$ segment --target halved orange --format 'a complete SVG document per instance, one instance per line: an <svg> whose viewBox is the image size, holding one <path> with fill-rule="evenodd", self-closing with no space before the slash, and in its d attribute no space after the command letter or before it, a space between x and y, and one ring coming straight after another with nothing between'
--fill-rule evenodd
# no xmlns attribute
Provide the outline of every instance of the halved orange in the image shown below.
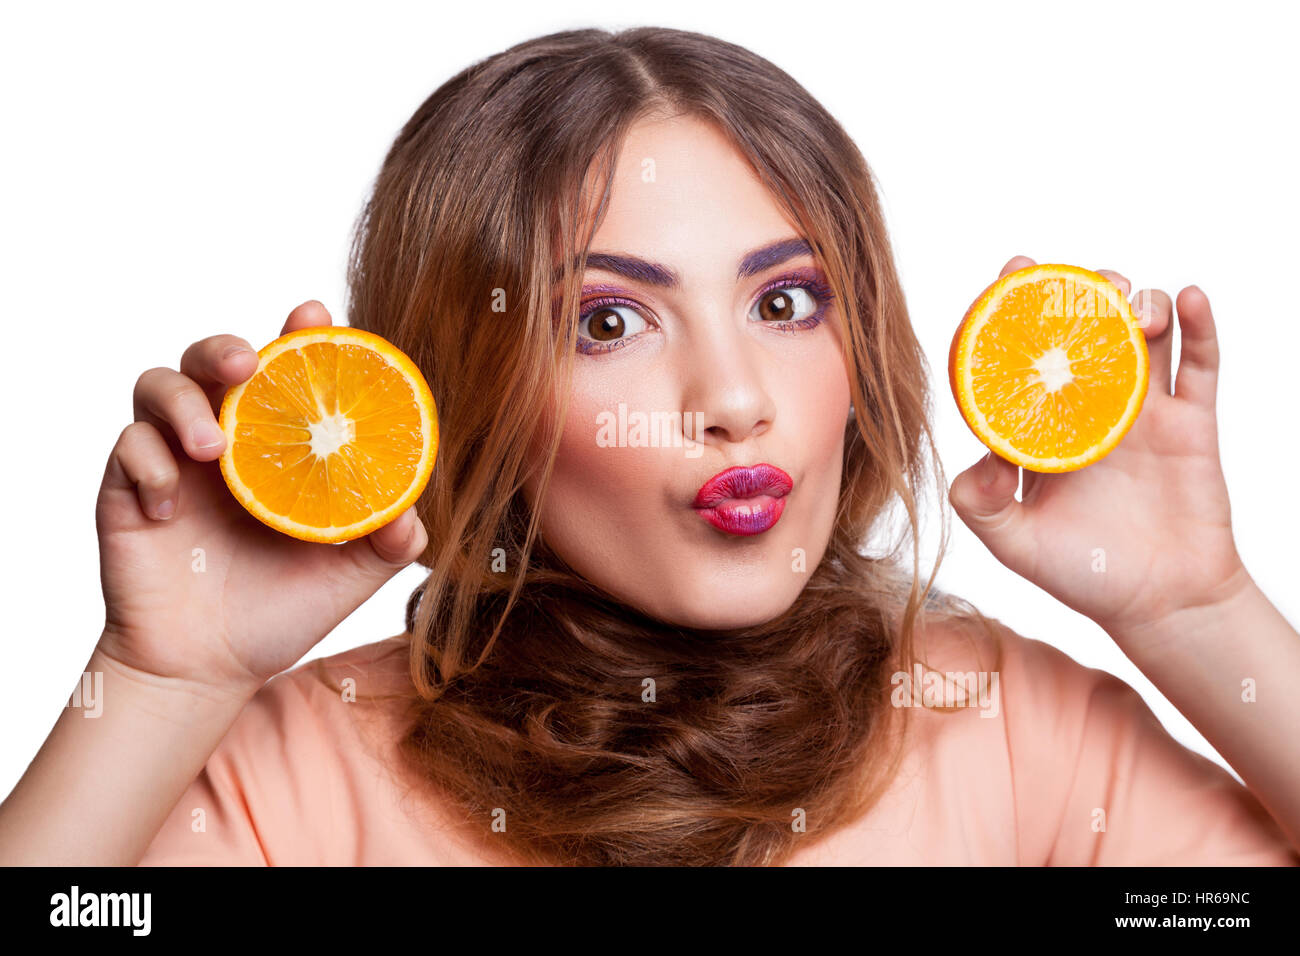
<svg viewBox="0 0 1300 956"><path fill-rule="evenodd" d="M962 416L977 438L1001 457L1032 471L1050 473L1077 470L1103 458L1114 449L1138 417L1148 388L1149 358L1144 333L1121 289L1099 273L1066 264L1040 264L1013 272L992 283L971 306L952 339L948 365L950 385Z"/></svg>
<svg viewBox="0 0 1300 956"><path fill-rule="evenodd" d="M260 350L258 368L250 378L226 392L218 420L228 442L220 460L221 472L232 493L251 514L274 529L303 540L334 544L360 537L389 523L416 501L430 478L438 447L437 413L432 394L417 365L394 345L376 334L349 327L323 326L289 332Z"/></svg>

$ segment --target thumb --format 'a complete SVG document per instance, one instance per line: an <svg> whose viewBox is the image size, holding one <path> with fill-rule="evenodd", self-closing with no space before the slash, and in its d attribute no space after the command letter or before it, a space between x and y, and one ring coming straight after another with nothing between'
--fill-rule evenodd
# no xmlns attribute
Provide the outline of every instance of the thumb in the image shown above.
<svg viewBox="0 0 1300 956"><path fill-rule="evenodd" d="M1013 570L1026 566L1030 547L1032 543L1024 506L1014 498L1019 482L1019 468L990 450L983 458L955 478L949 490L949 498L954 510L975 535L980 538L999 561Z"/></svg>
<svg viewBox="0 0 1300 956"><path fill-rule="evenodd" d="M378 586L385 582L421 555L428 544L427 534L415 508L411 506L386 525L362 537L348 542L338 547L339 557L348 559Z"/></svg>

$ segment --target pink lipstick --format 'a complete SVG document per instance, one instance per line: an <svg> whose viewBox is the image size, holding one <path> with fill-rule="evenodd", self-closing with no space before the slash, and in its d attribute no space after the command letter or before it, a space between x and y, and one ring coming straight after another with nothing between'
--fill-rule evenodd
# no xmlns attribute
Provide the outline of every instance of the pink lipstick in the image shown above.
<svg viewBox="0 0 1300 956"><path fill-rule="evenodd" d="M752 535L768 530L781 516L787 495L793 487L792 479L781 469L765 463L732 467L712 477L700 488L692 506L701 517L720 530L731 534Z"/></svg>

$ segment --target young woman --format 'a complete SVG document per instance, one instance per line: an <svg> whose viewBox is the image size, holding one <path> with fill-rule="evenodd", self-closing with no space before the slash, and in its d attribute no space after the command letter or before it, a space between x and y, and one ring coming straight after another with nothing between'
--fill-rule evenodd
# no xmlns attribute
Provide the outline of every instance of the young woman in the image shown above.
<svg viewBox="0 0 1300 956"><path fill-rule="evenodd" d="M63 717L0 813L2 862L311 864L1296 863L1300 831L1300 762L1291 729L1299 724L1300 638L1255 586L1235 550L1215 433L1216 339L1208 301L1195 286L1178 294L1182 360L1171 385L1172 301L1157 289L1137 297L1150 311L1151 386L1140 419L1114 454L1075 474L1026 476L1019 502L1016 467L990 455L946 486L926 419L930 395L868 166L841 127L791 77L749 51L697 33L649 29L563 32L524 43L460 72L419 107L389 152L355 235L348 322L385 336L419 363L437 399L443 445L419 507L369 537L333 548L273 533L238 507L217 473L216 403L257 366L248 341L220 334L193 344L176 370L151 368L138 379L135 416L110 455L97 511L107 622L88 669L104 673L102 718ZM1169 737L1131 687L1009 629L921 579L916 529L931 458L938 490L1001 561L1101 625L1238 770L1249 789ZM429 568L400 635L288 671L334 626L412 559ZM896 504L911 525L888 549L864 547ZM282 331L332 322L314 300L292 311ZM190 568L194 546L206 551L204 574ZM1109 570L1089 568L1100 546Z"/></svg>

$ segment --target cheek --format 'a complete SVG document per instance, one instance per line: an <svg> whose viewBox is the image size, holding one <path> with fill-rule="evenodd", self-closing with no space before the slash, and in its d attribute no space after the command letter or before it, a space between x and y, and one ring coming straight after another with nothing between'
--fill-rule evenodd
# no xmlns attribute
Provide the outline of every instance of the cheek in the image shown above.
<svg viewBox="0 0 1300 956"><path fill-rule="evenodd" d="M790 367L783 391L784 399L782 413L788 417L787 427L799 436L799 444L807 456L807 464L814 465L825 457L842 450L851 396L843 356L830 340L814 353L807 355L804 361Z"/></svg>
<svg viewBox="0 0 1300 956"><path fill-rule="evenodd" d="M560 439L541 518L543 531L556 547L572 552L565 557L576 565L584 563L580 554L610 556L611 546L615 541L610 524L612 518L624 529L635 525L654 499L655 489L662 485L662 465L656 462L656 450L631 447L607 447L598 442L598 417L603 413L616 413L619 400L635 407L626 394L609 403L590 391L576 390L572 397L565 426ZM530 490L530 503L536 501Z"/></svg>

